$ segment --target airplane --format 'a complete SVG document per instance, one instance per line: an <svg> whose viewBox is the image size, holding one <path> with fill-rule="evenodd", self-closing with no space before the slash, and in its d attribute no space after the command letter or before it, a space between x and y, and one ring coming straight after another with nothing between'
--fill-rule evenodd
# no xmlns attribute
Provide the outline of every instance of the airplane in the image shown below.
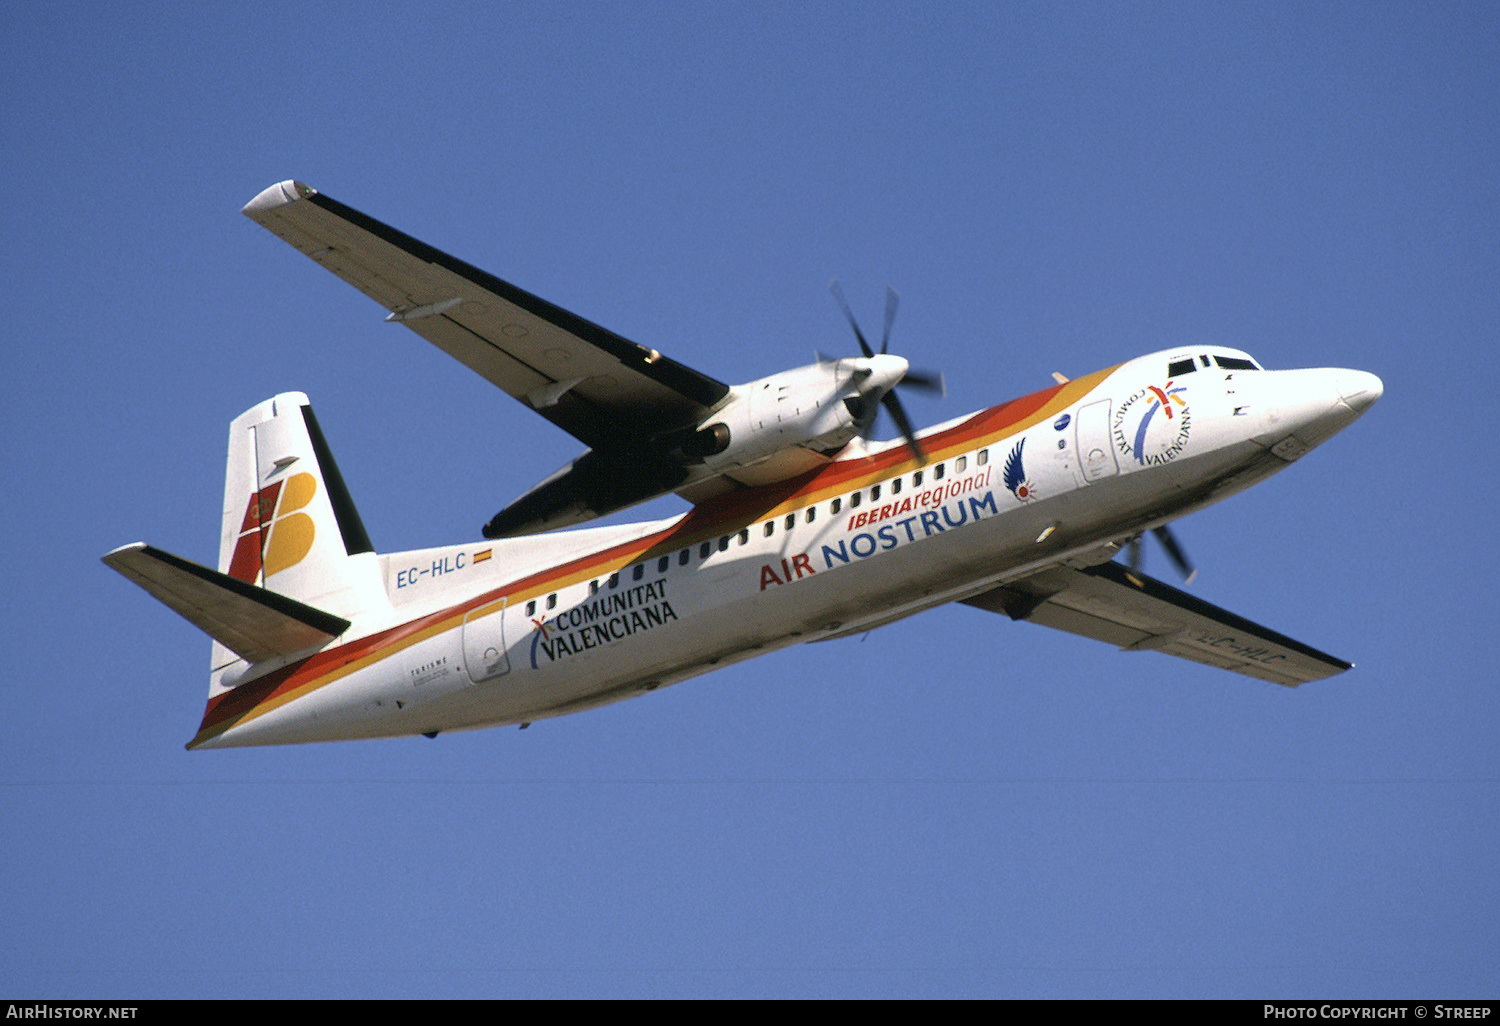
<svg viewBox="0 0 1500 1026"><path fill-rule="evenodd" d="M231 422L218 568L209 568L140 542L111 551L102 560L212 637L209 701L191 749L424 735L533 722L620 701L797 643L851 637L953 601L1137 651L1154 651L1290 687L1342 673L1353 665L1245 619L1140 572L1140 540L1150 531L1186 576L1192 567L1165 525L1275 474L1361 416L1384 392L1375 374L1347 369L1267 370L1243 350L1188 344L1126 362L915 432L894 389L940 389L942 380L887 352L896 300L889 292L883 337L876 352L834 285L861 351L732 387L596 325L404 234L295 180L260 192L242 212L380 303L391 321L410 328L588 446L583 454L494 515L477 541L385 555L375 552L306 395L290 391L260 403ZM685 514L638 523L577 526L671 491L693 504ZM870 432L883 409L903 437L876 442Z"/></svg>

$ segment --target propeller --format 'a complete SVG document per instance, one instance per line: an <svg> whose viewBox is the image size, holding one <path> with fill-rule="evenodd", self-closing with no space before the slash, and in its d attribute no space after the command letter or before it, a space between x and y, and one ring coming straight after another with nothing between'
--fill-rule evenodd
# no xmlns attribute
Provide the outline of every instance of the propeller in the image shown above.
<svg viewBox="0 0 1500 1026"><path fill-rule="evenodd" d="M926 464L926 457L916 437L914 429L894 388L888 388L879 399L880 404L890 416L920 464ZM945 395L945 382L940 372L925 370L914 370L908 366L894 386ZM845 297L838 280L833 279L829 287L854 332L862 353L866 359L876 359L877 355L866 339ZM893 324L900 298L895 290L888 285L887 289L881 345L878 356L886 356ZM851 412L867 428L873 425L874 411L870 411L862 395L849 399Z"/></svg>
<svg viewBox="0 0 1500 1026"><path fill-rule="evenodd" d="M1175 566L1185 582L1190 584L1196 576L1197 571L1172 533L1166 526L1158 526L1151 531ZM1131 571L1139 571L1143 556L1141 540L1142 534L1136 534L1129 542L1127 561Z"/></svg>

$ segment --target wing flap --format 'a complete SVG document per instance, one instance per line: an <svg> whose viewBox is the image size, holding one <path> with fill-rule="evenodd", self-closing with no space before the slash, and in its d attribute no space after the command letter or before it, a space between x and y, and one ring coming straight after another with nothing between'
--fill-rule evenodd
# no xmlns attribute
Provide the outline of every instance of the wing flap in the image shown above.
<svg viewBox="0 0 1500 1026"><path fill-rule="evenodd" d="M1352 664L1317 650L1140 573L1111 562L1079 569L1058 566L963 601L968 605L1109 643L1128 651L1152 650L1292 688L1306 682L1327 678L1350 668Z"/></svg>
<svg viewBox="0 0 1500 1026"><path fill-rule="evenodd" d="M286 656L326 644L348 628L350 621L257 586L242 581L142 543L135 543L106 554L103 561L251 664L279 656Z"/></svg>
<svg viewBox="0 0 1500 1026"><path fill-rule="evenodd" d="M432 316L404 323L427 340L509 394L522 397L551 383L553 379L510 353L489 343L482 334L465 325L461 319L450 316L446 313L442 316Z"/></svg>

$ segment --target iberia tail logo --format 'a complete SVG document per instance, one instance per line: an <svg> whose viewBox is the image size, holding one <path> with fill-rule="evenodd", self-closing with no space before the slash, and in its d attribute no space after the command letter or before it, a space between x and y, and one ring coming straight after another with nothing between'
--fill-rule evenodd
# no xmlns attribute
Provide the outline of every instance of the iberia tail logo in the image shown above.
<svg viewBox="0 0 1500 1026"><path fill-rule="evenodd" d="M314 521L302 509L309 504L317 492L317 479L310 473L299 473L286 480L272 483L250 497L229 570L230 576L252 584L263 574L269 577L300 562L310 552L316 533Z"/></svg>

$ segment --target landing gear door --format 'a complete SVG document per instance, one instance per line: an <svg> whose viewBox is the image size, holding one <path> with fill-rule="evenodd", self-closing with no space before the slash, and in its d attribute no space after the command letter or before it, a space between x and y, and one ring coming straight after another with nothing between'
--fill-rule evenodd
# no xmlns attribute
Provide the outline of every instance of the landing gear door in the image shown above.
<svg viewBox="0 0 1500 1026"><path fill-rule="evenodd" d="M1110 422L1111 400L1105 399L1080 408L1076 420L1076 442L1080 468L1086 482L1093 482L1118 474L1118 466L1110 439Z"/></svg>
<svg viewBox="0 0 1500 1026"><path fill-rule="evenodd" d="M504 636L503 626L506 598L471 611L465 618L463 628L463 645L466 668L472 682L478 684L505 675L510 669Z"/></svg>

